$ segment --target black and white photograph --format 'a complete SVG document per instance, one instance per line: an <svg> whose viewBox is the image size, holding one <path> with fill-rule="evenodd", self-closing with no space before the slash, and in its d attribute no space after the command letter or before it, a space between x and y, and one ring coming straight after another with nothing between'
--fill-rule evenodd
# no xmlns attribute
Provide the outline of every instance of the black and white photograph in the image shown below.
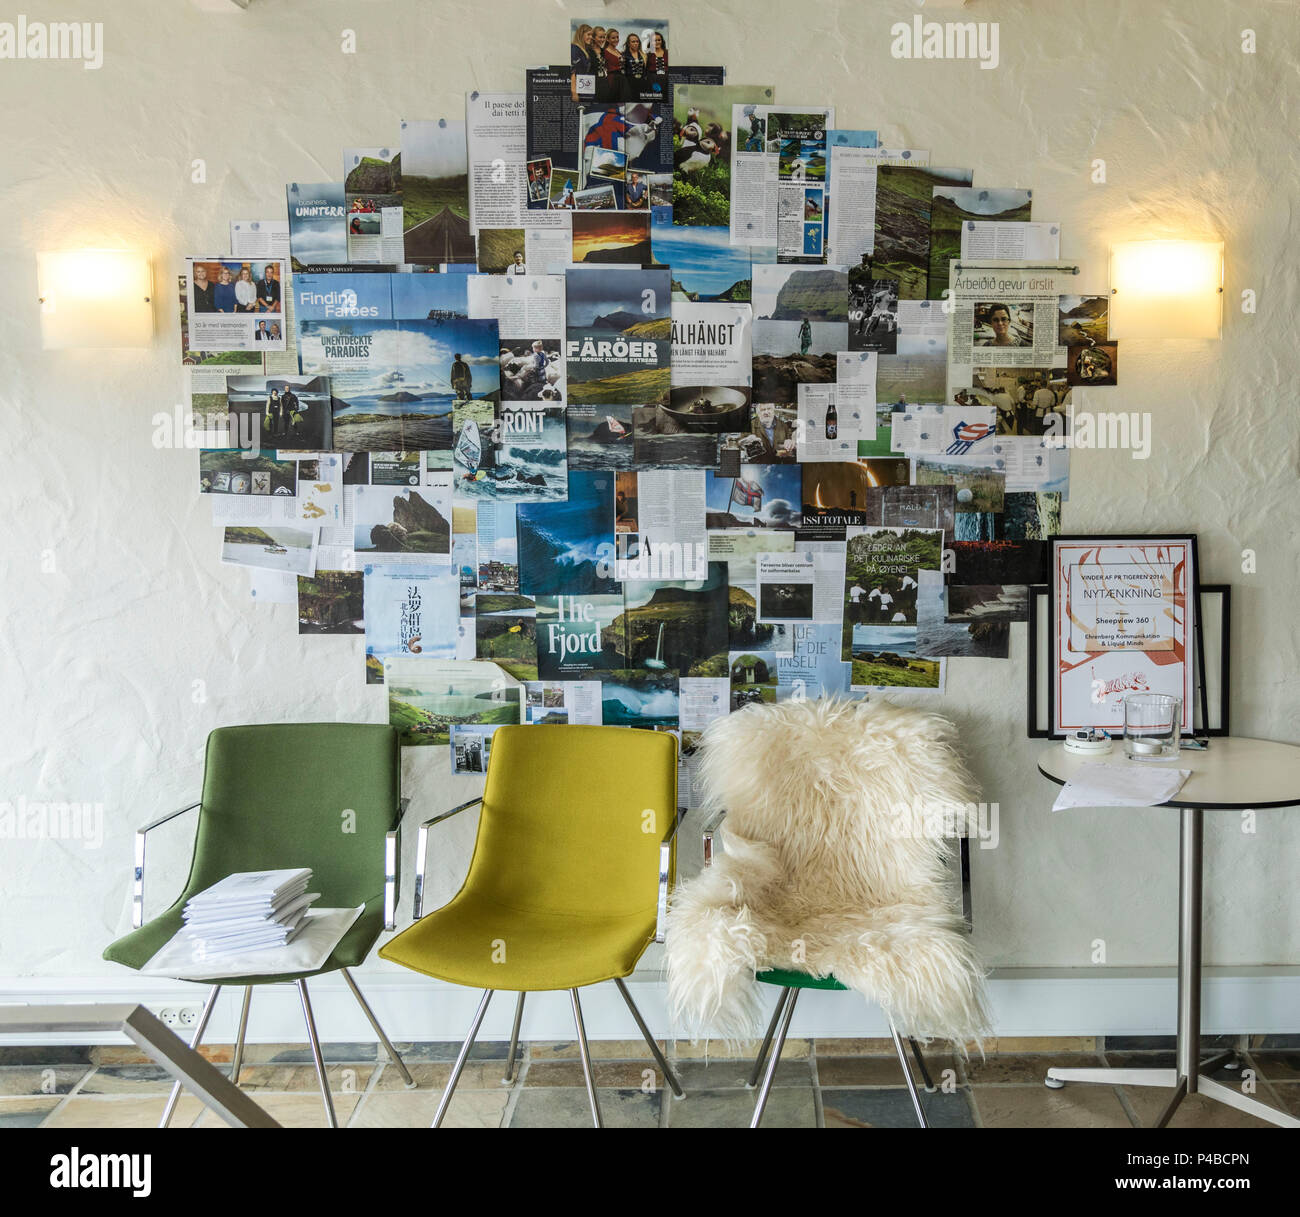
<svg viewBox="0 0 1300 1217"><path fill-rule="evenodd" d="M868 265L849 269L849 349L893 354L897 348L898 320L898 280L884 276L872 277Z"/></svg>

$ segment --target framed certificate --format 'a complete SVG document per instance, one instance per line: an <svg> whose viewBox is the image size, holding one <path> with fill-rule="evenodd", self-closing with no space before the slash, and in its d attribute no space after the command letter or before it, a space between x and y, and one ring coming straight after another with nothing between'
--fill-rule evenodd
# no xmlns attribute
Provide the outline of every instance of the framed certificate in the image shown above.
<svg viewBox="0 0 1300 1217"><path fill-rule="evenodd" d="M1050 539L1048 715L1050 736L1059 738L1090 727L1102 728L1114 735L1123 731L1123 696L1130 692L1160 692L1182 697L1182 732L1192 733L1194 718L1194 654L1199 639L1196 535L1119 535L1111 536L1057 536Z"/></svg>

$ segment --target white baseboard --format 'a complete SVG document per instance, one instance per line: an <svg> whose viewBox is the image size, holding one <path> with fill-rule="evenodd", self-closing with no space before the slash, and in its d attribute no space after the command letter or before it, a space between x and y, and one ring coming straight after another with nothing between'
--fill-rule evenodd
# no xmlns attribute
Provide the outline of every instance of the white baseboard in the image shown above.
<svg viewBox="0 0 1300 1217"><path fill-rule="evenodd" d="M1175 1027L1176 983L1173 969L1095 969L1007 969L995 971L988 980L996 1031L999 1036L1172 1035ZM461 1041L482 993L425 978L383 964L356 971L353 975L388 1034L395 1041ZM1300 968L1212 969L1206 969L1202 1001L1202 1027L1205 1034L1300 1032ZM202 1004L208 986L124 974L120 976L73 979L26 978L0 979L0 1005L24 1005L141 1001L156 1011L165 1006ZM843 992L806 991L801 997L790 1032L796 1037L880 1037L889 1033L879 1009ZM331 1042L372 1041L373 1033L341 977L331 973L311 983L312 1004L321 1040ZM247 1040L254 1043L304 1043L301 1008L293 985L259 987L254 996ZM637 1031L614 985L608 982L581 992L585 1025L592 1039L636 1039ZM528 1040L569 1040L575 1035L567 993L534 993L527 1001L522 1034ZM653 1033L672 1038L662 978L652 974L632 978L628 985ZM236 1032L241 990L223 989L204 1040L209 1043L232 1043ZM508 1039L516 995L504 992L494 995L479 1038ZM67 1043L67 1038L0 1037L0 1044ZM125 1043L125 1036L79 1037L78 1043Z"/></svg>

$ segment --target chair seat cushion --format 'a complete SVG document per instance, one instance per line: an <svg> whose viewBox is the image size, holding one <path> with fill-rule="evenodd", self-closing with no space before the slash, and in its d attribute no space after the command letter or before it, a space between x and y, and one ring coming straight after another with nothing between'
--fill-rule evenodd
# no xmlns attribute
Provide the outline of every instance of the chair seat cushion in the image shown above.
<svg viewBox="0 0 1300 1217"><path fill-rule="evenodd" d="M463 892L445 906L429 914L380 948L380 957L435 978L477 988L522 991L564 990L630 975L655 933L654 917L643 914L603 917L512 909Z"/></svg>
<svg viewBox="0 0 1300 1217"><path fill-rule="evenodd" d="M789 988L800 988L844 991L848 988L832 976L816 977L808 973L781 969L771 969L756 973L755 980L764 983L778 985Z"/></svg>
<svg viewBox="0 0 1300 1217"><path fill-rule="evenodd" d="M365 960L383 927L383 896L378 896L367 902L363 911L322 966L314 972L247 976L243 977L222 977L209 983L237 986L287 982L339 969L359 966ZM138 970L169 941L182 926L182 905L178 905L112 943L103 952L103 958Z"/></svg>

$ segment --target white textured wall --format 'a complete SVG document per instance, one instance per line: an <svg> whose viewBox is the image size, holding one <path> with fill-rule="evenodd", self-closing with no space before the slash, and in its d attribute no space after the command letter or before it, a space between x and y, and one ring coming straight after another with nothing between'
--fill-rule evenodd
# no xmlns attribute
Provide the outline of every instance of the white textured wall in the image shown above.
<svg viewBox="0 0 1300 1217"><path fill-rule="evenodd" d="M32 20L104 20L107 57L99 72L66 63L0 61L0 267L0 430L7 458L0 490L3 628L0 640L0 796L102 801L107 837L97 852L73 843L0 841L0 987L5 977L91 977L111 970L98 953L126 924L131 828L198 791L205 734L219 724L316 718L383 721L383 692L363 685L360 640L297 637L292 608L251 606L243 573L220 565L208 510L195 492L195 454L153 449L150 417L175 405L180 377L170 286L183 254L225 249L229 219L283 216L285 181L338 178L342 145L393 144L400 119L460 114L464 91L522 89L522 66L564 59L568 16L602 9L558 0L255 0L246 13L204 14L185 1L29 2ZM1157 427L1151 460L1098 451L1075 454L1066 531L1198 531L1205 579L1235 584L1234 724L1239 733L1300 742L1297 666L1297 480L1296 9L1293 1L975 0L965 18L1000 22L1000 67L890 59L888 25L916 11L906 0L795 5L786 0L656 0L643 8L672 18L674 61L725 62L735 82L776 83L780 102L834 102L842 127L877 126L884 142L930 150L933 164L973 166L977 185L1033 187L1036 217L1064 223L1062 253L1088 268L1083 287L1104 286L1107 244L1120 237L1220 235L1227 243L1227 316L1222 343L1128 343L1121 352L1121 388L1093 398L1095 407L1150 411ZM1172 963L1177 827L1172 812L1048 812L1054 789L1038 776L1024 729L1025 634L1015 626L1010 661L951 660L944 708L961 720L987 796L1001 805L1001 846L974 857L976 934L990 962L1006 966L1087 966L1093 938L1105 938L1111 965ZM1255 836L1243 836L1230 812L1212 816L1207 835L1207 963L1300 963L1299 810L1261 812ZM34 251L100 245L149 249L160 294L158 341L150 352L41 352ZM414 814L426 815L473 795L440 751L412 753L405 771ZM472 823L444 827L434 896L450 887L467 858ZM159 870L183 857L183 831L154 860ZM1258 292L1259 313L1243 317L1235 305L1245 287ZM1090 183L1092 158L1107 160L1107 185ZM190 162L207 160L208 184L191 184ZM358 53L340 54L342 29L356 30ZM1241 574L1242 549L1257 551L1258 574ZM1245 27L1257 31L1258 54L1240 52ZM635 16L631 0L615 0L605 12ZM207 702L192 701L193 681L206 681Z"/></svg>

